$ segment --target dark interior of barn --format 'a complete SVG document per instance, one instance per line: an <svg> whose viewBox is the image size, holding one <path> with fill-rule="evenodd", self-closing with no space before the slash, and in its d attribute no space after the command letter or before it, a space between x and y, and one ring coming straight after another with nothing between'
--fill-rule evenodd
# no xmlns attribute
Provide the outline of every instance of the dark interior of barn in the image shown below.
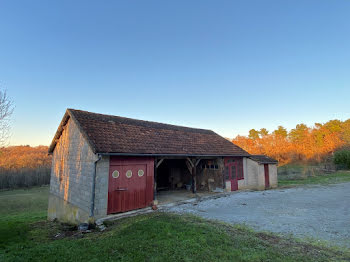
<svg viewBox="0 0 350 262"><path fill-rule="evenodd" d="M192 180L191 175L186 165L185 159L165 159L158 168L156 180L157 184L157 191L174 190L178 190L185 189L190 190L191 188Z"/></svg>

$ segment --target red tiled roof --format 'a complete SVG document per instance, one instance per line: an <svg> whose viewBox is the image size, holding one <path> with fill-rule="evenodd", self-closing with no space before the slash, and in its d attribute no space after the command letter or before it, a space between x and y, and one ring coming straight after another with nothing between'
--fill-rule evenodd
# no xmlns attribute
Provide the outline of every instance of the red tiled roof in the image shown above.
<svg viewBox="0 0 350 262"><path fill-rule="evenodd" d="M214 132L210 130L191 128L140 120L133 119L116 116L93 113L85 111L71 109L67 109L66 115L63 119L52 143L49 149L49 153L53 152L57 140L60 136L61 130L70 117L75 121L93 149L94 153L100 153L154 155L179 155L194 156L198 155L207 156L250 156L247 152Z"/></svg>

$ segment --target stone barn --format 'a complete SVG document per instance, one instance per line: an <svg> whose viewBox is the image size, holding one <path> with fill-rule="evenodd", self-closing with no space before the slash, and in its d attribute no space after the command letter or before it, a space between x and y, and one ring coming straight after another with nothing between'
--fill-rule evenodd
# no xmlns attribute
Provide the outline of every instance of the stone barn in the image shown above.
<svg viewBox="0 0 350 262"><path fill-rule="evenodd" d="M263 189L277 186L277 161L263 156L253 156L234 144L210 130L198 129L88 112L79 110L67 109L49 148L49 154L52 154L52 162L48 218L75 224L86 222L92 222L107 215L157 205L159 197L174 192L183 192L187 194L194 194L198 192L219 191L233 191L241 189Z"/></svg>

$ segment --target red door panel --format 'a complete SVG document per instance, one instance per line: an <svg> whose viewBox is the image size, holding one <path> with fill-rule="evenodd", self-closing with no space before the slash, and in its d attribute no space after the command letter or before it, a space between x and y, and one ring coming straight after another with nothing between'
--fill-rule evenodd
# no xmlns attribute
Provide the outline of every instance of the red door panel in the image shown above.
<svg viewBox="0 0 350 262"><path fill-rule="evenodd" d="M149 205L153 199L153 161L146 161L143 159L111 159L109 175L108 204L107 214L122 212L145 207Z"/></svg>
<svg viewBox="0 0 350 262"><path fill-rule="evenodd" d="M231 182L231 191L235 191L238 190L238 183L239 177L243 177L241 176L243 175L239 176L240 172L243 172L242 163L242 159L230 158L226 158L225 161L225 174L226 178L225 179Z"/></svg>
<svg viewBox="0 0 350 262"><path fill-rule="evenodd" d="M265 182L265 187L267 190L270 186L269 181L269 168L268 164L264 164L264 168Z"/></svg>
<svg viewBox="0 0 350 262"><path fill-rule="evenodd" d="M238 190L238 186L237 173L237 166L234 164L232 164L230 169L231 191L235 191Z"/></svg>

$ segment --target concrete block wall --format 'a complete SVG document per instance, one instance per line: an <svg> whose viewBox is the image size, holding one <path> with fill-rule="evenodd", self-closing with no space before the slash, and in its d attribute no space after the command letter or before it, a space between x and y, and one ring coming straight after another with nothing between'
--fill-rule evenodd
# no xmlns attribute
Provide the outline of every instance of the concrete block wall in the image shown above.
<svg viewBox="0 0 350 262"><path fill-rule="evenodd" d="M102 156L102 158L97 162L96 173L96 177L95 198L95 204L94 215L96 219L104 217L107 215L108 193L108 183L109 175L110 157L108 156Z"/></svg>
<svg viewBox="0 0 350 262"><path fill-rule="evenodd" d="M259 189L264 190L265 188L265 173L264 164L259 164L259 168L258 179Z"/></svg>
<svg viewBox="0 0 350 262"><path fill-rule="evenodd" d="M264 178L261 174L261 165L260 165L256 162L248 158L244 157L243 160L243 165L244 179L240 180L238 180L238 188L239 190L244 189L252 189L261 190L265 188L264 182ZM262 171L264 171L263 166L262 167Z"/></svg>
<svg viewBox="0 0 350 262"><path fill-rule="evenodd" d="M243 180L239 180L238 183L238 189L247 189L264 190L265 188L265 175L264 164L260 164L248 158L244 158L243 160L244 178ZM277 187L277 165L273 164L269 164L269 175L270 187L274 188Z"/></svg>
<svg viewBox="0 0 350 262"><path fill-rule="evenodd" d="M92 187L94 168L94 163L97 159L90 146L82 134L73 120L69 119L58 142L53 152L51 173L50 186L50 196L53 200L49 202L48 219L58 219L65 222L76 223L87 219L89 214L91 205Z"/></svg>
<svg viewBox="0 0 350 262"><path fill-rule="evenodd" d="M278 185L277 168L277 165L275 164L269 164L269 177L270 187L272 188L276 188Z"/></svg>

